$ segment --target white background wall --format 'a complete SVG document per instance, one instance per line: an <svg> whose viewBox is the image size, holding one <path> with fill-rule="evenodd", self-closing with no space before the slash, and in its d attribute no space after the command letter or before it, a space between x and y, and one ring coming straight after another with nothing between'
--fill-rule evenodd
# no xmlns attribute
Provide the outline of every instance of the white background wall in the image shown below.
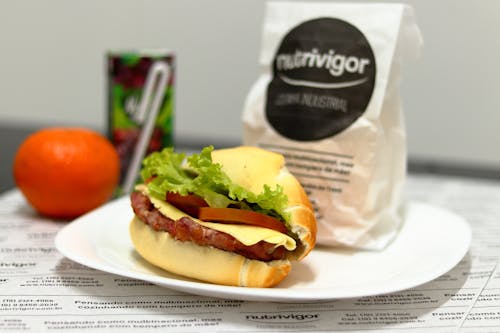
<svg viewBox="0 0 500 333"><path fill-rule="evenodd" d="M85 0L0 0L0 126L72 124L88 126L104 131L106 127L105 53L107 49L166 47L178 54L175 129L178 137L236 141L240 141L242 105L249 88L258 75L258 60L265 0L145 0ZM411 157L442 161L455 161L500 168L500 18L500 0L417 0L408 2L414 7L424 39L421 60L406 67L403 83L403 94Z"/></svg>

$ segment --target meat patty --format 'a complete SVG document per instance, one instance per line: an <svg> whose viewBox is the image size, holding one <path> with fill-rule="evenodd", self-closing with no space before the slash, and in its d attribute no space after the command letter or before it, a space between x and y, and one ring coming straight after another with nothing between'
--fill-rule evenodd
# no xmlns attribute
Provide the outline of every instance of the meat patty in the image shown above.
<svg viewBox="0 0 500 333"><path fill-rule="evenodd" d="M131 202L134 213L140 220L149 225L155 230L167 232L174 238L180 241L190 241L202 246L212 246L219 249L236 253L250 259L265 261L277 260L284 259L286 252L284 247L262 241L250 246L245 245L232 236L228 234L202 226L194 221L188 216L183 217L176 221L165 216L153 205L148 197L140 192L131 192Z"/></svg>

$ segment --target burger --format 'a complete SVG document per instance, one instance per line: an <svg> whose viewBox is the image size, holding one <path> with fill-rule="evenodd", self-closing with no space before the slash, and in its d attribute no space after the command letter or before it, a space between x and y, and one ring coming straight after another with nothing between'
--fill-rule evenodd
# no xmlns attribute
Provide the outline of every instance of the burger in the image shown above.
<svg viewBox="0 0 500 333"><path fill-rule="evenodd" d="M206 282L225 285L252 287L271 287L282 281L291 271L291 262L303 259L315 246L316 234L316 222L312 207L303 188L298 181L285 167L285 160L282 155L256 147L244 146L216 150L211 146L204 148L200 153L187 156L183 153L177 153L170 147L149 155L144 159L141 174L142 181L130 195L134 216L130 224L130 236L136 251L147 261L169 272Z"/></svg>

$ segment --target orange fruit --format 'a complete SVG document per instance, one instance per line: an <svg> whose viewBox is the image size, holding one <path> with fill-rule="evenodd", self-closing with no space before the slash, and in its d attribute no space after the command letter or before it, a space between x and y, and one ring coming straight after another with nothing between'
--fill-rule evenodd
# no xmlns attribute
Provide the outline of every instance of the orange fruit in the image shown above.
<svg viewBox="0 0 500 333"><path fill-rule="evenodd" d="M111 198L119 181L120 165L119 158L116 150L107 138L96 132L85 128L71 128L58 127L39 130L25 139L18 149L14 158L13 173L16 184L27 200L40 214L48 217L65 219L74 218L87 212L101 205Z"/></svg>

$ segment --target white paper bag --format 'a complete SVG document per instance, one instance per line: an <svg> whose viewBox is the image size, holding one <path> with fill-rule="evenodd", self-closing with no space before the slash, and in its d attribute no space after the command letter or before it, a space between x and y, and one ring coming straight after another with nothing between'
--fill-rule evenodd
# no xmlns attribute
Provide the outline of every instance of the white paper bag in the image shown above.
<svg viewBox="0 0 500 333"><path fill-rule="evenodd" d="M400 98L401 62L418 55L422 41L410 7L402 4L388 4L271 2L267 4L260 58L261 74L247 96L243 114L243 142L279 152L285 155L287 167L301 181L313 204L318 222L318 244L373 249L383 249L395 235L401 222L398 212L406 171L406 138Z"/></svg>

